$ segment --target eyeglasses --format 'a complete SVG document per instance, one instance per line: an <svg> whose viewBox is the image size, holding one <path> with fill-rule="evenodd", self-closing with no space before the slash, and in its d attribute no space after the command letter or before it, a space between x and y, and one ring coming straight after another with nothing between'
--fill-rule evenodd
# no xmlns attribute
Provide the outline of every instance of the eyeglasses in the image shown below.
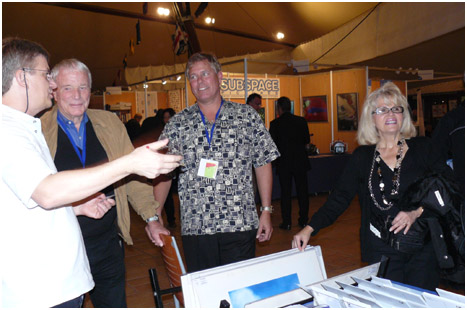
<svg viewBox="0 0 467 310"><path fill-rule="evenodd" d="M391 108L385 107L378 107L374 112L373 110L372 114L380 115L389 113L389 111L391 111L395 114L399 114L404 112L404 107L402 106L395 106Z"/></svg>
<svg viewBox="0 0 467 310"><path fill-rule="evenodd" d="M41 69L27 68L22 68L23 71L38 71L47 73L45 75L45 76L48 81L51 81L52 79L51 71L50 69L48 70Z"/></svg>

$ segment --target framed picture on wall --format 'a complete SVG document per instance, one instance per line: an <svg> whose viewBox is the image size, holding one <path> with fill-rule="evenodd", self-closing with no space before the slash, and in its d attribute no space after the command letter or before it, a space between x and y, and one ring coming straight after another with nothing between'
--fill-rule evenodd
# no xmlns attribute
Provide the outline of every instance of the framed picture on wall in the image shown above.
<svg viewBox="0 0 467 310"><path fill-rule="evenodd" d="M303 106L303 115L305 119L309 122L328 122L327 96L325 95L322 96L310 96L302 98Z"/></svg>
<svg viewBox="0 0 467 310"><path fill-rule="evenodd" d="M358 126L358 93L344 93L342 94L337 94L337 107L338 129L340 131L353 131L357 130Z"/></svg>
<svg viewBox="0 0 467 310"><path fill-rule="evenodd" d="M278 100L275 100L274 103L274 113L276 119L277 117L278 119L279 115ZM294 114L294 100L291 100L291 114Z"/></svg>

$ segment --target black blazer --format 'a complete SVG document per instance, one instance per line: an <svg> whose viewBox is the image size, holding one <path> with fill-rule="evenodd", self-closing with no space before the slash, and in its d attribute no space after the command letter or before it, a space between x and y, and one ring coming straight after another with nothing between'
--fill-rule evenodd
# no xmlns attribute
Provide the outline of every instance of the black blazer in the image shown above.
<svg viewBox="0 0 467 310"><path fill-rule="evenodd" d="M358 194L361 211L361 217L360 238L362 261L369 262L369 252L377 249L371 249L369 238L371 233L369 226L371 209L375 207L371 198L368 186L369 175L374 155L375 145L365 145L359 147L355 150L340 177L338 182L325 203L311 218L309 225L315 229L312 235L316 235L320 230L334 223L337 219L349 206L353 198ZM452 175L452 172L442 159L440 154L428 138L422 137L416 137L405 141L409 148L402 162L399 193L403 194L411 184L426 173L430 171L444 172ZM398 211L397 202L394 207L387 211L396 215Z"/></svg>
<svg viewBox="0 0 467 310"><path fill-rule="evenodd" d="M278 169L302 170L304 169L309 170L310 166L305 146L310 142L310 136L308 126L305 118L291 114L290 112L284 112L281 116L270 123L270 133L279 150L281 157L277 159Z"/></svg>

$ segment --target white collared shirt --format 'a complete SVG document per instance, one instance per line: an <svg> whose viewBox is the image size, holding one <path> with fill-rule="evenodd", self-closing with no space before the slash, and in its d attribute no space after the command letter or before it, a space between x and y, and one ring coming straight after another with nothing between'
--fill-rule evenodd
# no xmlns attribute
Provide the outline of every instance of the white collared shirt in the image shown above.
<svg viewBox="0 0 467 310"><path fill-rule="evenodd" d="M94 285L78 222L71 207L64 207L48 210L41 207L31 198L33 192L44 178L57 172L41 130L41 120L1 104L2 120L0 137L1 149L1 166L2 178L0 185L2 200L0 210L0 238L2 250L0 261L1 288L0 307L51 307L77 297L91 290Z"/></svg>

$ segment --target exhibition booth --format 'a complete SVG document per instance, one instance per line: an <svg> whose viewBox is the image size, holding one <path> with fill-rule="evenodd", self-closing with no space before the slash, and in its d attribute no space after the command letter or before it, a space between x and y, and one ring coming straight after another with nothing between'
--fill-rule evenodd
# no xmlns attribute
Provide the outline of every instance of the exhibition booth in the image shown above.
<svg viewBox="0 0 467 310"><path fill-rule="evenodd" d="M221 62L223 70L223 77L221 92L224 99L241 103L245 103L249 94L258 93L263 97L261 114L267 129L272 120L277 117L276 100L283 95L289 97L293 103L292 108L292 113L303 117L307 120L311 136L311 143L315 144L321 153L330 153L330 143L336 140L344 141L347 145L349 153L357 147L356 132L358 125L358 118L365 98L368 92L377 88L387 80L368 78L372 70L366 67L331 68L324 66L318 70L290 74L248 73L254 70L264 70L267 64L272 63L271 70L282 65L282 69L290 67L291 72L299 66L293 66L294 61L264 61L250 60L246 59L225 63ZM139 82L131 86L131 91L116 91L110 88L104 95L104 104L110 107L121 102L131 102L131 108L125 107L126 117L121 119L124 121L136 113L142 114L143 118L155 115L153 110L171 107L177 112L196 103L182 70L170 76ZM401 90L405 95L407 90L406 81L400 81L392 80ZM239 64L243 72L237 73L230 70L239 69ZM247 91L243 90L246 81ZM177 81L178 76L182 77Z"/></svg>

